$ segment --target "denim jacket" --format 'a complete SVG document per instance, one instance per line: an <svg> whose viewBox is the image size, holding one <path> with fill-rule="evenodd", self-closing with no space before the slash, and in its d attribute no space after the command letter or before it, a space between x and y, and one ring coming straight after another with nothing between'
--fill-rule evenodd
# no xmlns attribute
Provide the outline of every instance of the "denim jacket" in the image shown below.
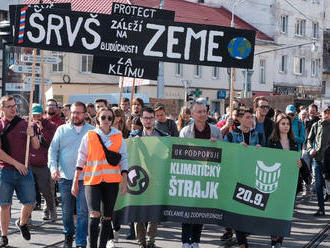
<svg viewBox="0 0 330 248"><path fill-rule="evenodd" d="M244 137L243 133L240 128L238 128L229 133L225 136L224 141L234 143L239 143L244 142ZM263 135L262 135L255 131L255 129L251 129L250 132L249 141L249 145L254 146L258 144L262 144Z"/></svg>

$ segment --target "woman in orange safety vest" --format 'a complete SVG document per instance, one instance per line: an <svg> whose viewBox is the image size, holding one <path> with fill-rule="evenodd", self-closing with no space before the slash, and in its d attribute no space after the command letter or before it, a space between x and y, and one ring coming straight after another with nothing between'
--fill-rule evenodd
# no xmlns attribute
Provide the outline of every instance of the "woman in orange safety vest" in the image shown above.
<svg viewBox="0 0 330 248"><path fill-rule="evenodd" d="M119 189L119 185L122 180L121 195L127 194L127 170L128 166L127 159L127 150L125 142L120 131L112 126L114 118L114 114L112 110L107 108L101 108L96 115L97 128L89 131L83 138L78 153L78 157L76 167L76 171L72 188L72 194L77 196L79 191L78 182L81 173L83 170L84 176L85 193L90 216L89 223L89 242L90 248L106 248L107 242L112 231L111 222L113 210ZM99 233L100 233L99 247L97 244ZM100 218L101 220L101 227L99 231Z"/></svg>

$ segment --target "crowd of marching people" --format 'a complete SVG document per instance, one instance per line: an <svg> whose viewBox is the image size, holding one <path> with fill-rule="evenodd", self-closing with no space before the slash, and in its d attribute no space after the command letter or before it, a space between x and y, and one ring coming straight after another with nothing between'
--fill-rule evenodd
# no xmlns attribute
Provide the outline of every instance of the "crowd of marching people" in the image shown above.
<svg viewBox="0 0 330 248"><path fill-rule="evenodd" d="M256 97L252 108L235 101L232 110L227 107L227 113L222 116L218 114L210 115L206 99L200 97L189 107L182 107L177 119L167 118L166 105L159 103L152 107L145 105L142 99L134 98L131 104L129 99L123 98L119 106L113 106L104 99L98 99L93 103L76 102L62 106L54 99L47 100L45 110L41 104L32 104L32 120L30 124L24 117L18 116L17 105L13 96L3 96L0 101L1 118L0 122L1 144L0 155L0 192L1 230L0 247L8 247L8 231L11 215L11 207L14 190L22 205L21 216L15 223L24 239L30 240L29 221L34 210L41 210L42 197L45 203L43 209L43 219L53 222L57 221L57 208L61 202L64 237L64 248L71 248L75 239L76 247L115 247L120 229L120 225L112 221L115 202L118 194L125 195L127 191L128 154L125 139L152 136L208 139L213 142L218 140L241 144L243 149L248 146L265 147L301 152L301 159L297 160L299 175L297 186L297 194L308 196L316 192L318 207L313 216L319 217L325 215L325 202L330 200L330 106L319 109L317 105L301 106L288 105L284 112L271 108L269 100L265 97ZM138 223L129 223L129 233L126 238L132 240L136 239L139 248L154 248L157 235L158 222ZM181 239L183 248L198 248L203 228L203 224L182 223L182 235ZM238 244L241 248L248 247L248 234L239 230L234 230L227 226L220 239L225 242L233 239L234 233ZM282 246L283 237L271 236L270 245L277 248ZM27 135L30 140L27 167L26 158Z"/></svg>

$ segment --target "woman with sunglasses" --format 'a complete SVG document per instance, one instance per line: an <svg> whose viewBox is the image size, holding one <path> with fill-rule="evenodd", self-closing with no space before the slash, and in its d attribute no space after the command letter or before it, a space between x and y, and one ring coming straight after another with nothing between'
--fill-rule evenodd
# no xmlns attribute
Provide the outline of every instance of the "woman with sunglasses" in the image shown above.
<svg viewBox="0 0 330 248"><path fill-rule="evenodd" d="M275 123L273 131L269 138L267 146L271 148L287 150L294 151L298 151L298 143L296 142L294 132L293 134L292 122L291 118L285 114L284 115L283 113L278 115ZM273 236L271 238L271 243L272 247L278 248L282 247L283 237ZM300 159L298 159L297 161L297 165L300 169L302 167L302 163Z"/></svg>
<svg viewBox="0 0 330 248"><path fill-rule="evenodd" d="M127 194L127 170L128 166L127 159L127 148L121 132L112 126L114 119L114 114L112 110L107 108L100 108L96 115L97 128L88 132L83 138L79 149L75 175L72 187L72 194L76 196L79 190L78 185L78 180L82 170L84 173L84 181L86 198L89 211L89 248L106 248L107 242L112 231L111 222L115 203L119 189L119 184L122 180L121 195ZM99 233L100 233L99 247L97 244ZM101 227L99 231L100 218L101 220ZM110 152L111 156L105 155ZM114 243L110 245L114 248ZM107 153L104 149L108 149Z"/></svg>

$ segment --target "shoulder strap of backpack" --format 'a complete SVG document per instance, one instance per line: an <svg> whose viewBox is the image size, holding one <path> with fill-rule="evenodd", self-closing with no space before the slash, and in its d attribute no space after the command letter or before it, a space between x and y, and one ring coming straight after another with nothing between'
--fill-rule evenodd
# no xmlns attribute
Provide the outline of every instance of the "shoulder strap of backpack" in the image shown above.
<svg viewBox="0 0 330 248"><path fill-rule="evenodd" d="M261 146L263 139L263 134L258 132L258 142Z"/></svg>
<svg viewBox="0 0 330 248"><path fill-rule="evenodd" d="M298 135L300 138L301 134L302 125L301 121L298 121Z"/></svg>
<svg viewBox="0 0 330 248"><path fill-rule="evenodd" d="M229 142L232 143L233 141L233 135L230 133L228 133L227 136Z"/></svg>
<svg viewBox="0 0 330 248"><path fill-rule="evenodd" d="M0 136L1 136L1 140L2 150L3 150L7 153L9 153L9 147L8 143L7 136L12 129L23 119L15 115L14 119L13 119L7 126L3 131Z"/></svg>

